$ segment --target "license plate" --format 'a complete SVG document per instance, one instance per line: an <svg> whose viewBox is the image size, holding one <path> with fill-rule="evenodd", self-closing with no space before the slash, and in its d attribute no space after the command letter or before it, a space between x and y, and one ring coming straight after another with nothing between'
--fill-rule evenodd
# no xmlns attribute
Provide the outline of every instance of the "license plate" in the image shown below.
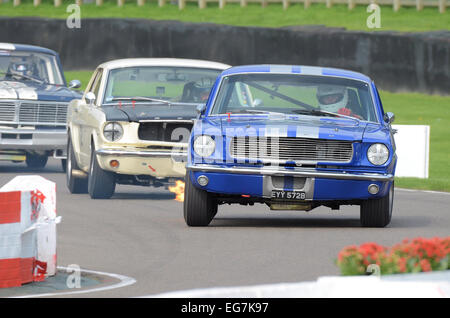
<svg viewBox="0 0 450 318"><path fill-rule="evenodd" d="M306 196L305 192L293 191L273 190L272 189L272 193L271 198L274 199L297 200L305 200Z"/></svg>

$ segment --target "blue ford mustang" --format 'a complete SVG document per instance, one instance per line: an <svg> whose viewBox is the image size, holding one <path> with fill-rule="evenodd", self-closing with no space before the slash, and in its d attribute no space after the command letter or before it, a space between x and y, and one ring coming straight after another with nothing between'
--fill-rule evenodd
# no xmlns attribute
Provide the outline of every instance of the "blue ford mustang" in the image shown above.
<svg viewBox="0 0 450 318"><path fill-rule="evenodd" d="M397 159L391 124L395 116L391 113L385 113L376 87L372 80L363 74L340 69L302 66L274 65L253 65L234 67L224 71L216 80L206 105L199 107L199 116L192 130L190 139L185 188L184 219L189 226L207 226L217 213L218 205L235 203L249 205L264 203L274 210L309 210L322 205L336 210L342 205L360 205L360 218L362 226L383 227L389 224L392 214L394 190L394 176Z"/></svg>

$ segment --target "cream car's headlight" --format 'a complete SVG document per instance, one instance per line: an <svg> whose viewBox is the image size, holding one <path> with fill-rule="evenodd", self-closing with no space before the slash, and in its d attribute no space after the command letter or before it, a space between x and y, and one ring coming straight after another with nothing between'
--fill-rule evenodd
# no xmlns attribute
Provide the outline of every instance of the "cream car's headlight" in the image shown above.
<svg viewBox="0 0 450 318"><path fill-rule="evenodd" d="M389 150L384 144L376 143L375 143L368 148L367 155L368 159L372 164L377 165L383 165L388 160L389 156Z"/></svg>
<svg viewBox="0 0 450 318"><path fill-rule="evenodd" d="M112 122L105 125L103 130L103 134L106 140L111 141L116 141L120 139L123 135L123 129L122 125L116 122Z"/></svg>
<svg viewBox="0 0 450 318"><path fill-rule="evenodd" d="M216 144L212 137L205 135L201 135L199 136L198 136L194 139L193 148L195 152L198 156L204 157L208 157L212 155L215 149Z"/></svg>

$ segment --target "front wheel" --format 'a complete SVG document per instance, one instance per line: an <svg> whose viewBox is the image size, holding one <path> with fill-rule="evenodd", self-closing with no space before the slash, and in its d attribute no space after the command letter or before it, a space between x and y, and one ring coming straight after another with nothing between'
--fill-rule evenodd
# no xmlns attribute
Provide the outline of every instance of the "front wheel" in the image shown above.
<svg viewBox="0 0 450 318"><path fill-rule="evenodd" d="M387 226L390 222L392 217L393 206L394 192L394 182L391 183L389 191L387 195L379 199L373 199L364 201L361 205L360 210L360 217L361 225L365 227L383 227Z"/></svg>
<svg viewBox="0 0 450 318"><path fill-rule="evenodd" d="M92 199L109 199L114 193L116 184L115 179L115 174L112 172L103 170L99 165L95 153L95 149L96 148L92 147L91 160L88 179L88 191Z"/></svg>
<svg viewBox="0 0 450 318"><path fill-rule="evenodd" d="M75 194L87 193L87 178L80 177L74 174L74 171L79 170L78 164L77 164L73 147L72 143L70 138L69 138L67 148L66 176L66 183L70 193Z"/></svg>
<svg viewBox="0 0 450 318"><path fill-rule="evenodd" d="M185 187L184 214L185 221L188 226L205 226L209 225L212 220L217 212L217 203L210 193L203 190L197 188L192 184L189 171L187 170L185 180Z"/></svg>

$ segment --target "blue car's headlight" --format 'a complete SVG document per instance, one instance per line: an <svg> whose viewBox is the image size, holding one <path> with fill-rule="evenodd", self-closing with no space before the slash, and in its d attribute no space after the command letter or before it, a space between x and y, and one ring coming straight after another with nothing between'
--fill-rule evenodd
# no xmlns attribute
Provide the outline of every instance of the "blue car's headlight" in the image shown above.
<svg viewBox="0 0 450 318"><path fill-rule="evenodd" d="M196 137L195 137L193 145L194 152L199 156L202 157L207 157L211 156L214 152L216 144L214 140L211 136L205 135L201 135Z"/></svg>
<svg viewBox="0 0 450 318"><path fill-rule="evenodd" d="M384 144L378 143L374 143L376 144L373 144L368 148L367 155L369 162L370 162L375 165L382 165L388 161L389 157L389 150Z"/></svg>

